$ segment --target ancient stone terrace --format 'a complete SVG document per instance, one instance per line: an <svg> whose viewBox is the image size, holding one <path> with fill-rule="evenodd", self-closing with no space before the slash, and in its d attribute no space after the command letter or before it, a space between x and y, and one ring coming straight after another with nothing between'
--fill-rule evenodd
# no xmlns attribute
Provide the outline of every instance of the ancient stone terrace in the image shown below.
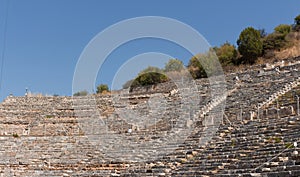
<svg viewBox="0 0 300 177"><path fill-rule="evenodd" d="M274 101L279 96L292 89L299 84L300 69L300 65L297 61L295 64L287 65L283 65L277 69L264 70L262 71L261 69L251 70L241 73L236 73L226 76L228 77L228 81L239 79L236 83L238 90L233 95L229 95L227 99L226 110L227 116L231 119L235 120L236 118L240 119L247 118L251 117L257 116L258 109Z"/></svg>
<svg viewBox="0 0 300 177"><path fill-rule="evenodd" d="M298 105L295 96L300 94L299 57L288 62L278 63L273 66L257 66L245 72L226 74L227 95L211 95L211 86L207 78L195 81L197 87L193 87L187 83L165 83L156 87L142 88L133 93L125 94L99 95L83 97L9 97L0 104L0 139L1 143L0 152L0 176L300 176L300 161L298 153L300 140L300 118L297 114ZM179 144L161 146L164 136L175 130L179 130L177 126L181 119L188 120L181 125L191 126L195 129ZM90 117L100 117L113 135L106 137L106 144L102 144L100 148L96 146L97 140L93 141L87 134L91 132L103 136L102 132L94 132L93 123L97 129L97 122L86 124ZM132 144L141 145L150 141L161 142L149 150L147 146L135 157L129 155L135 153ZM151 159L152 150L157 151L164 150L168 151L157 158ZM128 110L138 113L135 122L127 121L132 113ZM185 87L171 93L179 84ZM123 148L121 153L113 147L118 145ZM113 136L125 138L124 140L114 139ZM110 156L117 153L121 156ZM138 124L140 120L147 121ZM121 144L125 142L133 142L128 144ZM143 158L150 159L143 162Z"/></svg>

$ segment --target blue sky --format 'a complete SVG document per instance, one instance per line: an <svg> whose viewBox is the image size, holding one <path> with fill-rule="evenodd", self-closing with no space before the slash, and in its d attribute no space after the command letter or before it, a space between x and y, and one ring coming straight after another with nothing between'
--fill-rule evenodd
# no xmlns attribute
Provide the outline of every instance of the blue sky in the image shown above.
<svg viewBox="0 0 300 177"><path fill-rule="evenodd" d="M230 0L226 1L218 0L190 0L186 1L158 0L145 1L133 0L124 1L120 0L30 0L23 1L18 0L0 0L0 53L4 51L4 58L0 94L1 100L11 93L15 95L24 95L26 86L33 93L72 95L72 80L77 61L82 51L92 38L107 27L125 19L143 16L160 16L173 18L189 25L203 35L212 46L220 45L226 41L235 44L240 32L247 27L263 28L268 32L272 32L273 28L280 24L292 24L294 19L300 12L300 3L295 0L288 1L284 0L254 0L248 1ZM165 41L152 39L145 39L130 42L120 47L109 56L98 74L96 85L100 83L106 83L110 85L113 78L119 67L130 58L145 52L157 52L166 53L187 63L191 55L174 44ZM4 33L5 25L5 19L7 19L6 33ZM4 34L6 39L4 48ZM6 10L8 10L8 16L6 16Z"/></svg>

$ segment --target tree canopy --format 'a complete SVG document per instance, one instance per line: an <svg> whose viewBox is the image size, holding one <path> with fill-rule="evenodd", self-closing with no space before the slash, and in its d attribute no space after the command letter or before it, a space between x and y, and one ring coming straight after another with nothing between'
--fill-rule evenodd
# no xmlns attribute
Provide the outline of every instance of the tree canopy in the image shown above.
<svg viewBox="0 0 300 177"><path fill-rule="evenodd" d="M164 71L166 72L177 71L179 72L184 69L184 67L183 62L177 59L171 59L165 64L165 68Z"/></svg>
<svg viewBox="0 0 300 177"><path fill-rule="evenodd" d="M257 58L262 55L263 50L263 46L260 35L261 36L260 32L252 27L247 27L249 28L244 29L241 33L238 40L237 41L238 46L238 50L241 54L243 58L243 60L247 63L254 63Z"/></svg>
<svg viewBox="0 0 300 177"><path fill-rule="evenodd" d="M274 28L274 31L280 34L286 35L291 32L292 29L291 25L283 24L282 24L278 25L278 26Z"/></svg>
<svg viewBox="0 0 300 177"><path fill-rule="evenodd" d="M238 56L238 52L235 47L236 46L232 45L228 42L225 43L219 47L216 47L214 48L217 56L218 56L220 63L224 66L226 66L231 65L236 63L236 60Z"/></svg>
<svg viewBox="0 0 300 177"><path fill-rule="evenodd" d="M263 48L264 52L271 50L279 50L284 47L286 46L287 42L285 39L285 35L280 33L272 33L270 34L263 39Z"/></svg>
<svg viewBox="0 0 300 177"><path fill-rule="evenodd" d="M296 25L300 25L300 15L296 16L294 20Z"/></svg>
<svg viewBox="0 0 300 177"><path fill-rule="evenodd" d="M207 77L207 75L203 67L200 63L199 58L198 60L197 56L193 56L189 61L188 68L189 72L191 73L192 77L196 79L197 78L203 78Z"/></svg>
<svg viewBox="0 0 300 177"><path fill-rule="evenodd" d="M101 84L97 86L97 90L96 93L97 93L100 94L98 93L108 92L109 90L109 89L108 85L104 84Z"/></svg>
<svg viewBox="0 0 300 177"><path fill-rule="evenodd" d="M294 26L293 30L296 31L300 31L300 15L299 15L295 17L294 22Z"/></svg>
<svg viewBox="0 0 300 177"><path fill-rule="evenodd" d="M73 94L73 96L87 96L88 94L88 92L84 90L85 91L80 91Z"/></svg>
<svg viewBox="0 0 300 177"><path fill-rule="evenodd" d="M131 83L131 87L135 87L142 86L150 85L164 82L168 81L168 79L166 75L164 75L162 70L156 67L149 66L149 67L141 71L138 75Z"/></svg>
<svg viewBox="0 0 300 177"><path fill-rule="evenodd" d="M197 79L198 78L202 78L209 77L211 76L221 74L218 72L222 70L220 67L218 59L213 48L212 47L209 51L193 56L190 60L188 65L188 69L193 78Z"/></svg>
<svg viewBox="0 0 300 177"><path fill-rule="evenodd" d="M247 27L241 32L237 41L237 48L228 42L226 42L218 47L211 48L209 51L193 56L189 61L187 68L194 79L208 77L219 73L217 72L222 70L219 63L220 62L222 66L231 66L227 68L232 68L232 65L249 64L254 64L258 57L263 56L265 59L270 58L275 56L275 51L284 49L292 45L294 36L298 36L294 32L300 31L300 14L294 19L295 21L293 25L281 24L275 27L273 32L267 33L263 28L258 30L252 27ZM136 78L128 81L123 86L123 88L142 86L160 83L176 78L180 78L181 74L185 74L185 67L182 61L178 59L170 59L165 65L163 69L149 66L149 67L140 72Z"/></svg>

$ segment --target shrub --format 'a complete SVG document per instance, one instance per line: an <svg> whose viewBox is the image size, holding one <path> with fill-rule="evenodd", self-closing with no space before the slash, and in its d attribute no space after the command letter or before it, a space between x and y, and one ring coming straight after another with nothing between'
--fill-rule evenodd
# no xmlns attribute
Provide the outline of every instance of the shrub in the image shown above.
<svg viewBox="0 0 300 177"><path fill-rule="evenodd" d="M193 78L197 79L198 78L203 78L221 74L221 73L218 72L223 70L222 69L220 65L216 55L214 51L214 49L210 49L208 52L194 56L190 59L188 66L188 69Z"/></svg>
<svg viewBox="0 0 300 177"><path fill-rule="evenodd" d="M265 54L265 51L270 50L279 50L286 47L288 45L288 41L285 38L286 35L281 33L272 33L267 36L267 37L263 39L263 50Z"/></svg>
<svg viewBox="0 0 300 177"><path fill-rule="evenodd" d="M214 48L220 62L223 66L227 66L236 63L237 58L238 54L238 52L235 47L236 46L229 44L231 43L226 42L218 48L219 47Z"/></svg>
<svg viewBox="0 0 300 177"><path fill-rule="evenodd" d="M55 116L51 115L46 115L46 118L53 118Z"/></svg>
<svg viewBox="0 0 300 177"><path fill-rule="evenodd" d="M20 137L19 136L17 133L13 133L13 137L16 138Z"/></svg>
<svg viewBox="0 0 300 177"><path fill-rule="evenodd" d="M293 29L295 31L300 31L300 15L298 15L298 16L294 18L294 22Z"/></svg>
<svg viewBox="0 0 300 177"><path fill-rule="evenodd" d="M244 29L241 33L238 40L237 41L238 46L238 50L241 54L243 58L243 59L246 63L250 63L253 64L258 57L262 55L263 50L263 46L260 35L261 36L260 32L252 27L247 27L249 28Z"/></svg>
<svg viewBox="0 0 300 177"><path fill-rule="evenodd" d="M274 28L275 33L277 33L281 34L286 35L291 32L292 28L290 25L282 24L278 25L278 26Z"/></svg>
<svg viewBox="0 0 300 177"><path fill-rule="evenodd" d="M164 71L166 72L170 72L175 71L179 72L184 69L184 67L183 62L177 59L171 59L167 62L169 63L166 63Z"/></svg>
<svg viewBox="0 0 300 177"><path fill-rule="evenodd" d="M88 94L88 92L86 91L80 91L75 93L74 92L73 96L87 96Z"/></svg>
<svg viewBox="0 0 300 177"><path fill-rule="evenodd" d="M294 21L295 23L295 25L300 25L300 15L296 16L298 17L295 17Z"/></svg>
<svg viewBox="0 0 300 177"><path fill-rule="evenodd" d="M285 144L285 148L295 148L294 144L289 142L290 143L287 143Z"/></svg>
<svg viewBox="0 0 300 177"><path fill-rule="evenodd" d="M140 72L136 78L131 82L130 83L131 87L145 86L150 85L156 84L168 81L169 79L164 75L162 70L156 67L151 67L150 65L149 67ZM129 84L128 82L127 85Z"/></svg>
<svg viewBox="0 0 300 177"><path fill-rule="evenodd" d="M274 139L275 143L280 143L281 142L281 138L279 137L275 137Z"/></svg>
<svg viewBox="0 0 300 177"><path fill-rule="evenodd" d="M141 74L133 81L131 85L132 87L143 86L151 85L160 83L168 81L168 79L165 75L158 73L152 72L148 72L150 73L145 73Z"/></svg>
<svg viewBox="0 0 300 177"><path fill-rule="evenodd" d="M232 139L234 140L231 140L231 146L234 147L235 147L237 143L236 140Z"/></svg>
<svg viewBox="0 0 300 177"><path fill-rule="evenodd" d="M188 69L194 79L200 78L204 78L208 76L207 75L204 69L200 63L200 62L196 56L195 56L191 58L188 65Z"/></svg>
<svg viewBox="0 0 300 177"><path fill-rule="evenodd" d="M100 94L98 93L108 92L109 90L109 89L108 85L104 84L101 84L97 86L97 90L96 93L97 93Z"/></svg>

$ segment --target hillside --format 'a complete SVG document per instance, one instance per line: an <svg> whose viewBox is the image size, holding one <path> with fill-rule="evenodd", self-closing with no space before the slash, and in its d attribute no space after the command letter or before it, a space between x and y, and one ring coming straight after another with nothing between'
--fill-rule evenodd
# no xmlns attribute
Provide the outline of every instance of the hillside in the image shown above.
<svg viewBox="0 0 300 177"><path fill-rule="evenodd" d="M253 66L247 70L225 74L225 83L216 83L212 85L208 79L199 79L194 82L186 81L175 83L163 83L155 87L140 89L139 92L102 94L79 97L43 97L28 96L20 97L8 96L0 106L0 137L1 141L0 172L1 176L271 176L300 176L300 158L299 153L300 133L300 118L296 96L300 95L300 57L286 59L282 62ZM223 88L218 84L226 84L226 95L212 95L215 89ZM172 142L172 138L183 136L187 136ZM193 129L189 132L183 131L188 127Z"/></svg>

